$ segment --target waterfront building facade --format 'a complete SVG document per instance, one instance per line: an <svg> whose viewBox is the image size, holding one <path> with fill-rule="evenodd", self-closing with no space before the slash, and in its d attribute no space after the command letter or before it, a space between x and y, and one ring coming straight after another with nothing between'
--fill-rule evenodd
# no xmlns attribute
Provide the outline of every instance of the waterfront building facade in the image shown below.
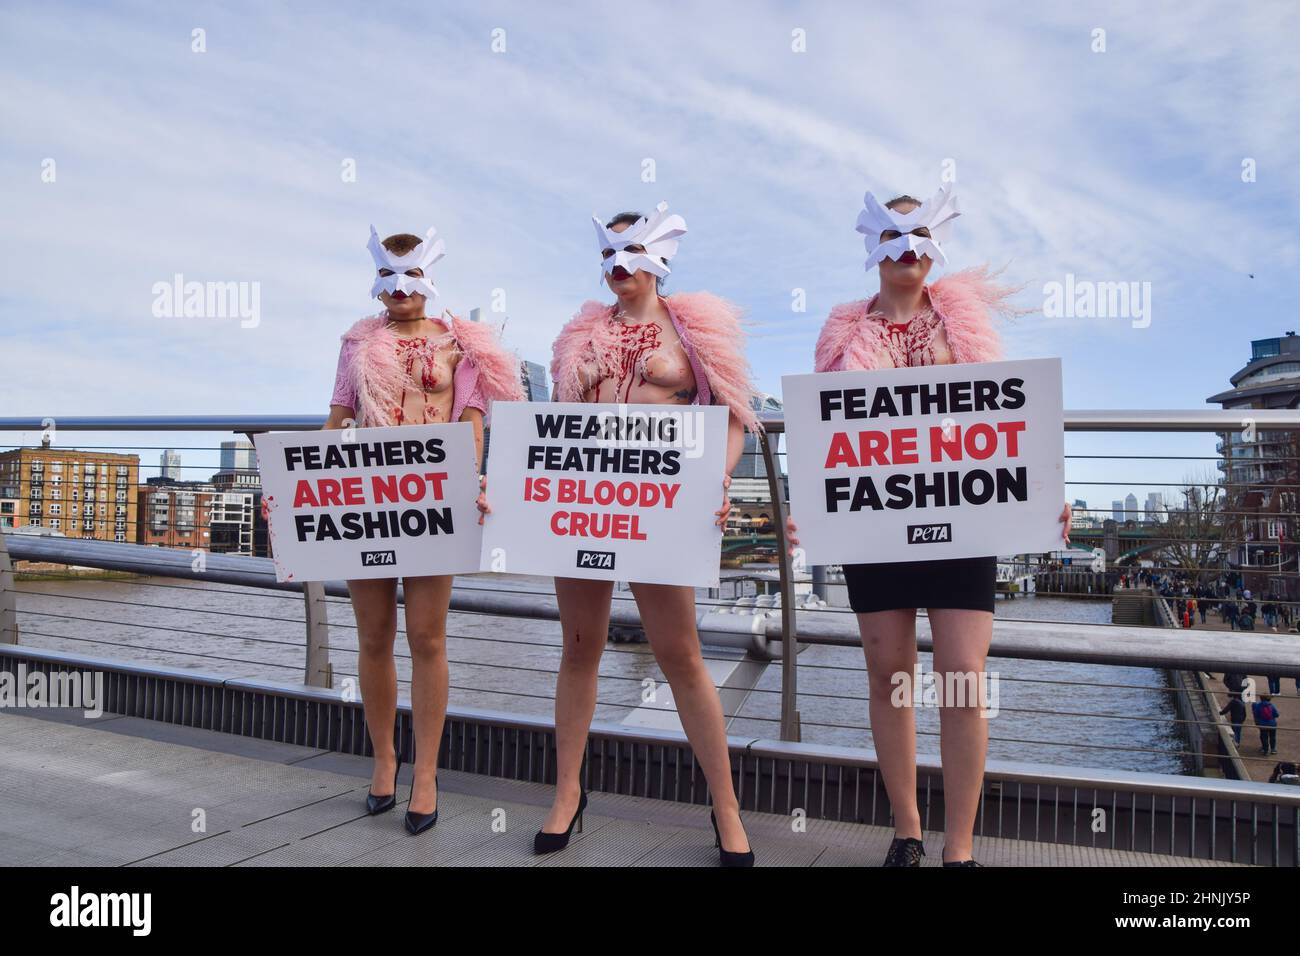
<svg viewBox="0 0 1300 956"><path fill-rule="evenodd" d="M135 491L139 474L139 456L131 454L56 448L46 438L38 448L20 448L0 452L0 487L16 492L15 497L5 499L12 505L5 527L16 529L26 527L46 529L70 537L121 542L134 541L137 522L137 498Z"/></svg>
<svg viewBox="0 0 1300 956"><path fill-rule="evenodd" d="M1300 445L1294 432L1256 428L1250 418L1249 409L1294 409L1300 406L1300 338L1290 331L1281 337L1251 341L1251 359L1230 378L1232 388L1209 397L1207 402L1242 411L1242 428L1220 434L1217 449L1223 458L1218 464L1225 513L1233 515L1224 532L1229 541L1227 560L1255 593L1294 600L1300 598L1300 587L1296 580L1296 487L1300 482Z"/></svg>

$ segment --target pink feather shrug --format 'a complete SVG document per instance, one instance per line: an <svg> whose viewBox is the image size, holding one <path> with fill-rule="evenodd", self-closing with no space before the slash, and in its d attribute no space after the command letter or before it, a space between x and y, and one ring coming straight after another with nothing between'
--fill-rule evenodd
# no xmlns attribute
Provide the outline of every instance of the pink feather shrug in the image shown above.
<svg viewBox="0 0 1300 956"><path fill-rule="evenodd" d="M372 427L395 424L391 409L399 406L406 375L397 358L397 334L387 323L386 313L360 319L343 335L333 404L348 405L354 409L359 427ZM449 329L462 356L454 369L452 422L457 422L465 407L477 407L487 415L494 400L523 400L519 360L501 346L494 330L486 324L468 321L452 316Z"/></svg>
<svg viewBox="0 0 1300 956"><path fill-rule="evenodd" d="M1002 357L1001 341L991 313L1018 314L1006 301L1018 289L997 284L985 267L976 267L950 274L925 287L930 303L940 321L955 363L966 363L996 361ZM877 297L834 306L820 333L815 350L815 371L868 370L879 367L881 355L887 355L885 320L871 313Z"/></svg>
<svg viewBox="0 0 1300 956"><path fill-rule="evenodd" d="M668 295L664 300L695 375L698 404L723 404L751 432L761 427L754 406L755 391L744 355L739 307L707 291ZM558 402L582 402L584 393L580 372L583 367L592 365L609 375L617 365L619 340L610 322L615 306L588 300L562 329L554 344L551 371Z"/></svg>

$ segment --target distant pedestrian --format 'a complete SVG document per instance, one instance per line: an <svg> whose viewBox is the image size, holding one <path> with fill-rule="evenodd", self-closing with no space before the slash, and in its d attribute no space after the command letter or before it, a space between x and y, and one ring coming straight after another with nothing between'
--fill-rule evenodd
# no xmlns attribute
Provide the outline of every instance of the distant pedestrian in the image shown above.
<svg viewBox="0 0 1300 956"><path fill-rule="evenodd" d="M1210 603L1203 599L1198 599L1197 604L1201 619L1202 626L1203 625L1207 624L1207 617L1210 607Z"/></svg>
<svg viewBox="0 0 1300 956"><path fill-rule="evenodd" d="M1277 722L1279 714L1276 708L1271 702L1270 694L1262 694L1259 700L1251 705L1252 713L1260 734L1261 754L1277 754Z"/></svg>
<svg viewBox="0 0 1300 956"><path fill-rule="evenodd" d="M1254 601L1247 601L1242 609L1239 619L1240 629L1246 631L1253 631L1258 608Z"/></svg>
<svg viewBox="0 0 1300 956"><path fill-rule="evenodd" d="M1246 711L1244 703L1239 695L1230 695L1227 704L1219 711L1220 715L1228 715L1232 727L1235 743L1240 744L1241 740L1242 727L1246 718Z"/></svg>

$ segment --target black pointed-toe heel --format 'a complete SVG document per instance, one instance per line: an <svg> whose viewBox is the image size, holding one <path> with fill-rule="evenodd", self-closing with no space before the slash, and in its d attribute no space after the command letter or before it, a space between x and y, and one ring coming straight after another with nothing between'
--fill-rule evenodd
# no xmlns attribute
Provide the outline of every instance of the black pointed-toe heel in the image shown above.
<svg viewBox="0 0 1300 956"><path fill-rule="evenodd" d="M562 833L549 833L539 830L535 836L534 843L534 855L542 855L565 849L568 845L576 826L576 832L582 833L582 819L587 803L587 796L585 791L580 791L580 799L578 807L566 830Z"/></svg>
<svg viewBox="0 0 1300 956"><path fill-rule="evenodd" d="M711 809L710 818L715 835L715 844L719 851L721 867L736 868L754 867L755 857L752 850L741 852L728 851L722 847L720 836L714 812Z"/></svg>
<svg viewBox="0 0 1300 956"><path fill-rule="evenodd" d="M904 838L896 837L891 841L883 867L920 867L922 858L925 854L923 842L915 838Z"/></svg>
<svg viewBox="0 0 1300 956"><path fill-rule="evenodd" d="M434 812L426 814L414 812L408 809L404 817L404 824L407 831L412 835L418 835L433 827L438 821L438 810L436 806ZM414 789L414 780L412 786L412 794Z"/></svg>
<svg viewBox="0 0 1300 956"><path fill-rule="evenodd" d="M376 795L369 791L366 798L366 810L369 815L374 816L392 809L396 806L397 777L402 763L400 753L397 758L394 779L393 792L387 795Z"/></svg>

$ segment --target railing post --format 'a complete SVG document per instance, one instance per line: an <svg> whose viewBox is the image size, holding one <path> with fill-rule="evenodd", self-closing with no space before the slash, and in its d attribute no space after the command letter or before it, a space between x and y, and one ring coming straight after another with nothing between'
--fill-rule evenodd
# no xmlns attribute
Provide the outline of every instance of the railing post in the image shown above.
<svg viewBox="0 0 1300 956"><path fill-rule="evenodd" d="M801 733L797 700L797 665L796 616L792 562L788 550L785 527L786 510L774 446L766 430L758 431L758 442L762 452L772 501L777 542L777 555L782 606L782 679L780 740L798 742L801 738Z"/></svg>
<svg viewBox="0 0 1300 956"><path fill-rule="evenodd" d="M304 582L303 587L306 627L306 661L304 682L309 686L332 688L332 668L329 657L329 638L326 596L322 582Z"/></svg>
<svg viewBox="0 0 1300 956"><path fill-rule="evenodd" d="M6 533L0 531L0 644L18 644L18 629L16 615L16 594L12 563L5 543Z"/></svg>

